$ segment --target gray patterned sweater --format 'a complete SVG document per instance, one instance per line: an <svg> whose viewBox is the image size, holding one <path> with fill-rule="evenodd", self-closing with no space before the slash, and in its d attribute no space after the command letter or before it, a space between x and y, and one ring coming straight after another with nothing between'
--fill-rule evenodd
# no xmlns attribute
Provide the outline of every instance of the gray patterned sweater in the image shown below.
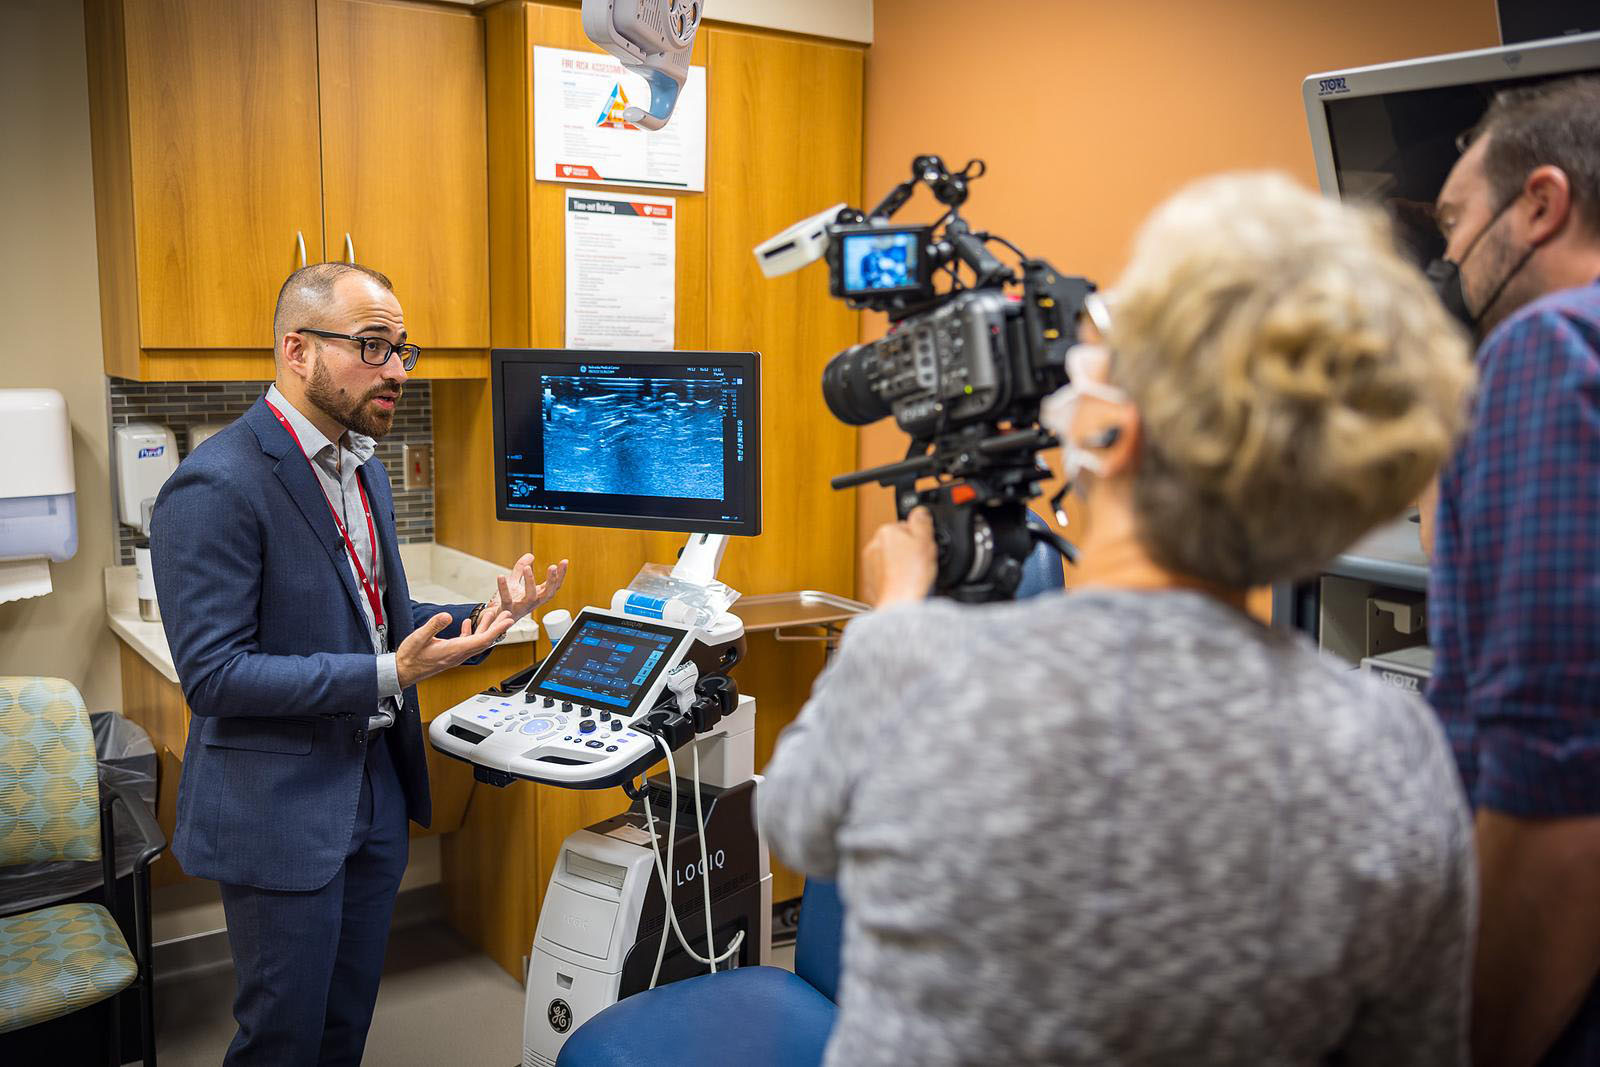
<svg viewBox="0 0 1600 1067"><path fill-rule="evenodd" d="M1325 662L1305 640L1273 631L1198 593L1091 591L974 608L938 601L892 608L854 622L798 719L783 735L758 794L760 822L776 855L806 874L838 878L847 910L840 1008L827 1059L829 1065L1056 1064L1463 1064L1475 877L1468 814L1443 734L1422 702Z"/></svg>

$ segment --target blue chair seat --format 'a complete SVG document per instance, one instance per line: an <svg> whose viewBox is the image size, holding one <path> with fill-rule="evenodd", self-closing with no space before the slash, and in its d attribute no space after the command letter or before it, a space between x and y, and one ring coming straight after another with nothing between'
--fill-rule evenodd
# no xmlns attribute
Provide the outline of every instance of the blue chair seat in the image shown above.
<svg viewBox="0 0 1600 1067"><path fill-rule="evenodd" d="M79 903L48 907L13 917L0 918L0 1034L50 1020L111 997L131 984L138 975L137 966L115 921L103 906Z"/></svg>
<svg viewBox="0 0 1600 1067"><path fill-rule="evenodd" d="M763 966L742 968L665 985L621 1000L598 1013L567 1040L557 1060L557 1067L702 1067L709 1064L759 1064L770 1067L815 1067L820 1063L836 1011L835 1005L805 980L783 969Z"/></svg>

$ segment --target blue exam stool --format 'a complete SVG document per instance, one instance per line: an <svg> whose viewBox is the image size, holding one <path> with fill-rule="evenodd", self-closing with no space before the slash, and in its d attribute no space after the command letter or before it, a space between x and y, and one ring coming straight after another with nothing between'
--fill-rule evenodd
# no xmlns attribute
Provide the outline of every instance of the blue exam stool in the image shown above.
<svg viewBox="0 0 1600 1067"><path fill-rule="evenodd" d="M795 973L769 966L746 967L687 979L628 997L598 1013L567 1040L557 1060L557 1067L700 1067L707 1064L761 1064L770 1067L814 1067L819 1064L835 1017L843 915L835 884L809 878L804 887L795 950Z"/></svg>

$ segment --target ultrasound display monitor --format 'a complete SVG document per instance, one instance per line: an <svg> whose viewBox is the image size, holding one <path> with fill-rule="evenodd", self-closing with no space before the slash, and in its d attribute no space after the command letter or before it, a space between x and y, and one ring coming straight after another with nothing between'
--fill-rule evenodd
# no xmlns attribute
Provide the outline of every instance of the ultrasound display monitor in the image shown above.
<svg viewBox="0 0 1600 1067"><path fill-rule="evenodd" d="M1303 82L1303 94L1322 191L1345 199L1377 203L1392 217L1402 245L1420 266L1443 253L1443 244L1431 212L1442 184L1458 157L1457 137L1478 124L1496 91L1582 73L1600 72L1600 33L1312 75Z"/></svg>
<svg viewBox="0 0 1600 1067"><path fill-rule="evenodd" d="M761 527L759 354L755 353L494 350L491 370L496 444L497 513L502 520L715 534L758 535Z"/></svg>

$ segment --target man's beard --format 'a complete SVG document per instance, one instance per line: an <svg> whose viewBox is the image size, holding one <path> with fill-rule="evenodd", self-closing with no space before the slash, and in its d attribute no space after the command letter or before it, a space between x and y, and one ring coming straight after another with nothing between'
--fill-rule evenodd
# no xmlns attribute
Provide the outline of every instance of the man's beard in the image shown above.
<svg viewBox="0 0 1600 1067"><path fill-rule="evenodd" d="M397 402L404 388L400 385L382 381L358 400L351 399L345 391L334 386L332 376L318 355L307 388L307 398L321 411L349 430L376 439L384 437L392 427L394 412L382 410L371 404L373 398L380 395L393 395Z"/></svg>
<svg viewBox="0 0 1600 1067"><path fill-rule="evenodd" d="M1482 262L1474 280L1463 278L1469 310L1476 318L1474 334L1480 342L1502 321L1535 296L1537 291L1530 292L1525 271L1528 249L1515 249L1505 235L1491 234L1483 241Z"/></svg>

